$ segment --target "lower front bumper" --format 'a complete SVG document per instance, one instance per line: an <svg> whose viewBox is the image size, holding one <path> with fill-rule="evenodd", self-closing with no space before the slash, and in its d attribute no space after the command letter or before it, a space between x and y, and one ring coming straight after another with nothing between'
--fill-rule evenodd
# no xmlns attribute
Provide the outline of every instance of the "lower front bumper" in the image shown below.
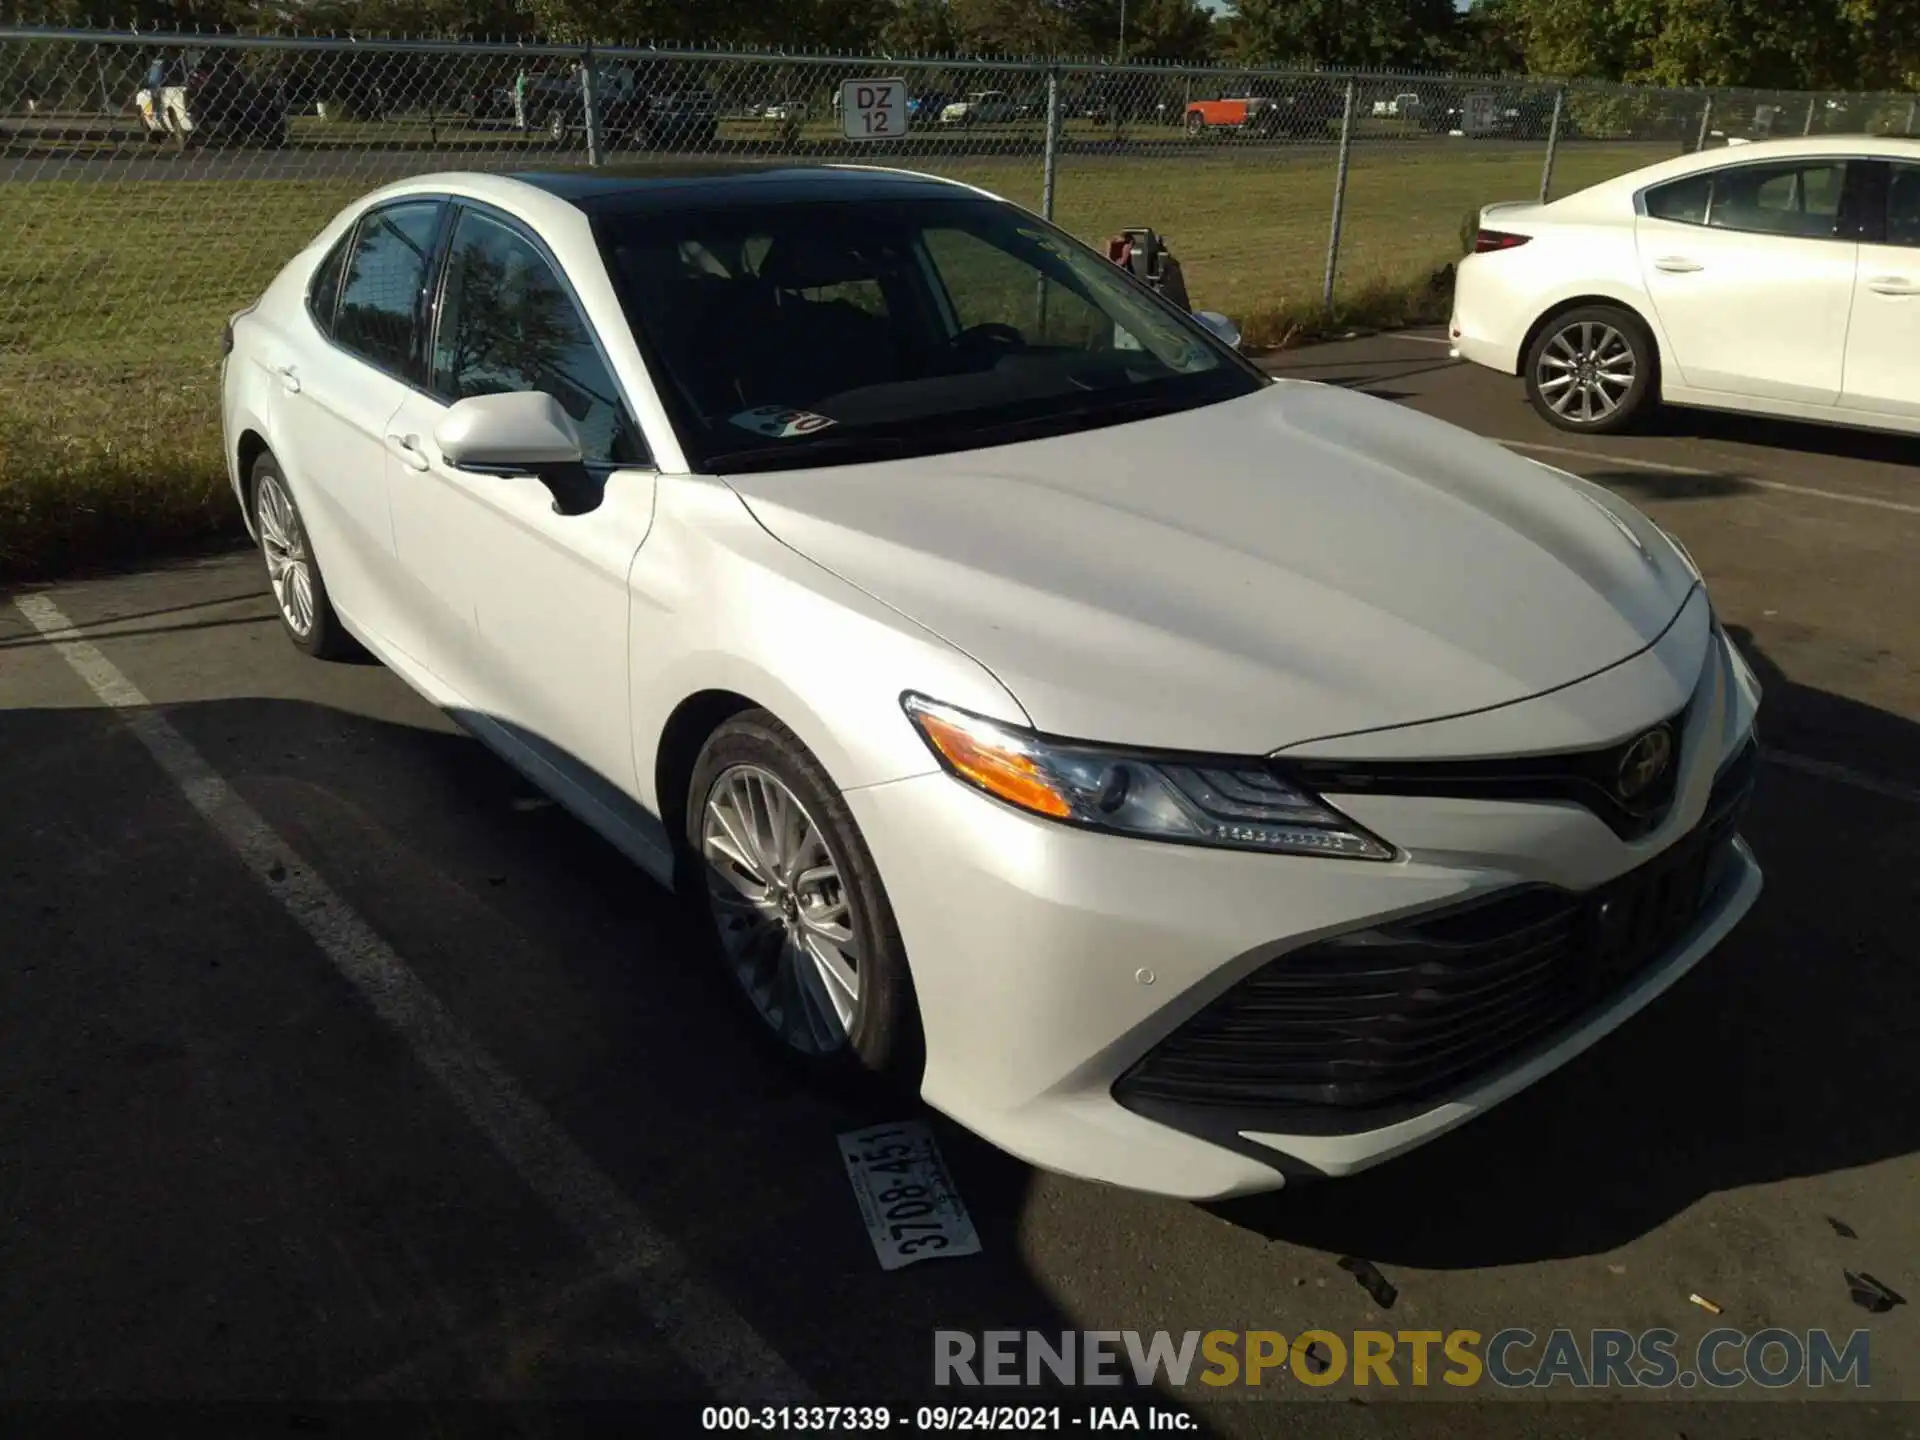
<svg viewBox="0 0 1920 1440"><path fill-rule="evenodd" d="M1631 1018L1705 958L1750 910L1763 888L1760 870L1745 842L1736 841L1730 865L1718 890L1683 940L1613 997L1553 1041L1416 1115L1371 1130L1334 1135L1297 1135L1250 1129L1235 1131L1237 1139L1285 1157L1292 1169L1333 1177L1352 1174L1407 1151L1470 1120L1559 1068Z"/></svg>
<svg viewBox="0 0 1920 1440"><path fill-rule="evenodd" d="M1044 1168L1181 1198L1211 1199L1277 1188L1293 1177L1347 1175L1410 1149L1487 1110L1610 1033L1699 962L1750 910L1762 883L1751 853L1739 843L1683 929L1668 932L1613 989L1513 1051L1424 1095L1419 1108L1356 1113L1342 1126L1288 1126L1284 1107L1233 1116L1225 1127L1139 1113L1115 1099L1114 1086L1157 1047L1273 961L1329 939L1535 885L1586 894L1658 859L1706 822L1718 775L1748 742L1755 699L1727 647L1716 639L1696 690L1673 806L1657 831L1626 841L1580 805L1511 800L1333 796L1365 825L1400 842L1408 853L1392 863L1344 862L1173 845L1076 830L1012 810L940 772L844 792L877 862L908 951L926 1039L925 1101L1005 1150Z"/></svg>
<svg viewBox="0 0 1920 1440"><path fill-rule="evenodd" d="M1010 830L996 849L1008 867L985 883L941 884L936 847L918 847L925 863L902 875L891 844L874 846L910 953L927 1039L926 1102L1002 1149L1041 1168L1177 1198L1211 1200L1271 1190L1309 1179L1350 1175L1404 1153L1473 1119L1570 1060L1624 1023L1704 959L1744 917L1762 891L1762 873L1745 843L1736 841L1718 887L1682 939L1552 1039L1392 1123L1336 1134L1290 1134L1242 1115L1223 1125L1141 1113L1115 1100L1112 1086L1152 1045L1223 990L1252 974L1285 946L1261 945L1216 968L1209 958L1229 951L1225 934L1198 939L1196 915L1221 914L1222 886L1189 908L1173 896L1198 887L1154 883L1127 861L1164 861L1168 847L1074 834L1065 838L1153 854L1118 856L1103 876L1022 845ZM848 793L868 840L903 823L925 836L958 819L950 804L986 810L1018 827L1031 825L941 775ZM1272 910L1320 921L1341 908L1359 914L1359 895L1340 896L1337 881L1302 890L1271 886L1264 889ZM1402 874L1409 891L1466 893L1459 876ZM1273 865L1276 857L1219 855L1190 850L1180 858Z"/></svg>

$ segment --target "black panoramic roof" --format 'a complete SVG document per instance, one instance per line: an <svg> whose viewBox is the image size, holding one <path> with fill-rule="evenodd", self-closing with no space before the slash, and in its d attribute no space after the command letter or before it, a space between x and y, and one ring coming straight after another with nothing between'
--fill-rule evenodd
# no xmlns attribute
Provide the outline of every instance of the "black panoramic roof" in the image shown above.
<svg viewBox="0 0 1920 1440"><path fill-rule="evenodd" d="M513 173L509 178L538 187L592 214L616 214L731 205L830 200L850 202L966 195L971 193L936 178L893 171L744 161L606 167L590 171Z"/></svg>

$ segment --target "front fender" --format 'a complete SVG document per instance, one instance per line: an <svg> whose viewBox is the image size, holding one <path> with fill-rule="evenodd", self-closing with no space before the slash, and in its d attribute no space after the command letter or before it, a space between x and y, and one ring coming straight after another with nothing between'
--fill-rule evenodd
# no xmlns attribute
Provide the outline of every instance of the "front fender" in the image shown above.
<svg viewBox="0 0 1920 1440"><path fill-rule="evenodd" d="M898 703L903 692L914 689L1014 725L1031 724L1018 702L984 666L951 644L780 542L759 525L733 490L717 479L662 477L655 527L630 573L632 620L632 717L639 798L654 814L664 814L657 763L669 724L684 700L711 690L735 693L774 714L806 744L839 789L850 790L932 772L939 767Z"/></svg>

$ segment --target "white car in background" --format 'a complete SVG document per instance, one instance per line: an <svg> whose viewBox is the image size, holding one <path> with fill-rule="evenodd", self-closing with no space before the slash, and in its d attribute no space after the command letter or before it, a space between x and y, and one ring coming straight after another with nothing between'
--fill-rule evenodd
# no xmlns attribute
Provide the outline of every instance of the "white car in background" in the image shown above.
<svg viewBox="0 0 1920 1440"><path fill-rule="evenodd" d="M943 125L1004 124L1016 119L1017 107L1004 91L972 92L962 100L947 104L942 110L939 119Z"/></svg>
<svg viewBox="0 0 1920 1440"><path fill-rule="evenodd" d="M1426 416L1334 386L1273 380L1111 262L1036 216L966 185L880 169L735 167L654 177L425 175L353 203L228 328L222 400L230 472L293 643L319 657L363 645L686 901L756 1030L803 1070L885 1078L1034 1164L1169 1195L1217 1197L1361 1169L1448 1131L1564 1063L1652 1000L1717 944L1755 901L1760 871L1736 832L1754 775L1757 690L1682 547L1614 495ZM635 966L693 960L635 946Z"/></svg>
<svg viewBox="0 0 1920 1440"><path fill-rule="evenodd" d="M1920 139L1838 136L1764 141L1694 154L1645 168L1546 204L1495 204L1482 211L1476 251L1458 266L1450 333L1455 355L1524 379L1531 402L1550 423L1568 431L1609 432L1627 428L1655 402L1754 412L1802 420L1920 433Z"/></svg>

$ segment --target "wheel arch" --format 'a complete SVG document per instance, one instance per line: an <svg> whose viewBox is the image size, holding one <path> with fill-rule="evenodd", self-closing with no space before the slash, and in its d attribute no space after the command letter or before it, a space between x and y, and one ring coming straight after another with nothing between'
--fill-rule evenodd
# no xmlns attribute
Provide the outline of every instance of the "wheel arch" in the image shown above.
<svg viewBox="0 0 1920 1440"><path fill-rule="evenodd" d="M687 792L700 753L709 738L727 721L750 710L766 709L769 714L777 713L741 692L719 687L700 690L683 698L666 718L654 750L653 779L657 810L677 857L686 848Z"/></svg>
<svg viewBox="0 0 1920 1440"><path fill-rule="evenodd" d="M236 473L236 492L241 504L243 520L250 535L257 541L258 537L254 516L254 467L262 456L272 453L270 444L260 430L250 425L241 430L235 445Z"/></svg>
<svg viewBox="0 0 1920 1440"><path fill-rule="evenodd" d="M1590 307L1606 307L1624 311L1636 320L1652 342L1652 354L1654 395L1658 395L1667 368L1663 336L1645 307L1616 293L1593 291L1559 300L1542 311L1525 333L1516 355L1521 374L1525 376L1527 359L1541 333L1556 319L1575 310Z"/></svg>

